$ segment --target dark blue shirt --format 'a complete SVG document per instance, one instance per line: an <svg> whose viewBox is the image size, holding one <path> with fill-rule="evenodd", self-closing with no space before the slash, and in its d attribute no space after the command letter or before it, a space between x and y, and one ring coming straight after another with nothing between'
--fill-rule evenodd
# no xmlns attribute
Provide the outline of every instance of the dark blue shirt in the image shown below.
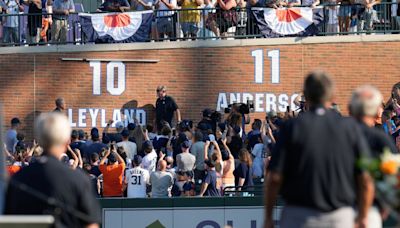
<svg viewBox="0 0 400 228"><path fill-rule="evenodd" d="M207 196L212 196L216 197L221 196L221 195L218 189L217 188L217 175L215 170L209 170L211 171L207 171L207 174L204 180L204 183L207 183L208 185L207 189L204 195Z"/></svg>
<svg viewBox="0 0 400 228"><path fill-rule="evenodd" d="M235 171L234 169L235 182L235 186L238 186L239 184L239 178L244 178L245 180L245 181L242 187L249 187L254 185L253 180L253 168L248 166L246 163L242 162L236 167ZM246 188L242 189L245 190L245 189Z"/></svg>
<svg viewBox="0 0 400 228"><path fill-rule="evenodd" d="M96 153L100 155L101 152L103 148L107 147L108 146L100 142L94 142L88 146L83 147L82 156L83 157L87 159L87 161L90 161L91 154Z"/></svg>

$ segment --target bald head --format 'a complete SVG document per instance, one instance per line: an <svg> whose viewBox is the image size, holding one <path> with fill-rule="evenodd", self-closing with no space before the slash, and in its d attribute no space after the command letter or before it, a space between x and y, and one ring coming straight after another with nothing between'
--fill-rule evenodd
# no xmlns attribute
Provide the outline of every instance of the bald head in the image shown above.
<svg viewBox="0 0 400 228"><path fill-rule="evenodd" d="M164 160L160 160L158 163L159 170L161 171L165 171L167 166L167 162Z"/></svg>
<svg viewBox="0 0 400 228"><path fill-rule="evenodd" d="M378 89L372 86L366 85L358 88L353 92L350 103L350 114L357 118L366 117L376 117L380 115L379 111L382 105L383 99L382 95Z"/></svg>

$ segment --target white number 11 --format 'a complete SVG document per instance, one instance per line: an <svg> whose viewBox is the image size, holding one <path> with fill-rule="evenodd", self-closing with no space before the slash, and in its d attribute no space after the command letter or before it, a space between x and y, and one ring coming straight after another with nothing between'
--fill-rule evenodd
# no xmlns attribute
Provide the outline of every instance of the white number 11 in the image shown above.
<svg viewBox="0 0 400 228"><path fill-rule="evenodd" d="M278 50L269 50L271 51L267 51L267 55L271 60L271 83L276 84L280 83L280 51ZM263 83L264 76L263 73L264 69L263 68L263 50L259 49L251 52L252 58L253 56L255 61L254 64L254 73L255 83Z"/></svg>

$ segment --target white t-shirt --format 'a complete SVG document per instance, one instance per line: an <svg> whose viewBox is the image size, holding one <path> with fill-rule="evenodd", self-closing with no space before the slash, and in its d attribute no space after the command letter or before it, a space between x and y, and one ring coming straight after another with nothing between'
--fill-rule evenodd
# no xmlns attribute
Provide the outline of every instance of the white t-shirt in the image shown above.
<svg viewBox="0 0 400 228"><path fill-rule="evenodd" d="M154 172L156 170L157 158L157 154L153 148L152 152L151 152L145 156L144 157L142 161L142 165L141 166L145 169L149 171L149 173Z"/></svg>
<svg viewBox="0 0 400 228"><path fill-rule="evenodd" d="M145 198L146 196L146 185L150 183L149 182L150 176L148 171L140 167L136 167L126 171L125 181L127 184L127 197L130 198Z"/></svg>
<svg viewBox="0 0 400 228"><path fill-rule="evenodd" d="M159 10L157 13L157 17L165 17L174 15L175 12L174 11L169 9L163 2L159 0L159 6L158 10ZM177 0L167 0L168 3L173 5L175 9L176 7L177 9Z"/></svg>
<svg viewBox="0 0 400 228"><path fill-rule="evenodd" d="M130 158L128 159L133 160L133 158L137 153L137 147L136 143L128 141L124 141L117 143L118 148L119 147L123 147L125 152L126 152L127 158Z"/></svg>

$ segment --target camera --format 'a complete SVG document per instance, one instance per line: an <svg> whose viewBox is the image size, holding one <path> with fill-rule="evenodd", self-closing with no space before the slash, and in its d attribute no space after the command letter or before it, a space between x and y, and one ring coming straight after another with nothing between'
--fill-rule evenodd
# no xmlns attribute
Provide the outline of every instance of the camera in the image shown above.
<svg viewBox="0 0 400 228"><path fill-rule="evenodd" d="M233 107L235 107L239 113L244 114L249 114L250 112L254 112L254 105L253 101L249 100L247 100L247 103L234 103L227 106L229 107L224 109L225 113L231 113Z"/></svg>

